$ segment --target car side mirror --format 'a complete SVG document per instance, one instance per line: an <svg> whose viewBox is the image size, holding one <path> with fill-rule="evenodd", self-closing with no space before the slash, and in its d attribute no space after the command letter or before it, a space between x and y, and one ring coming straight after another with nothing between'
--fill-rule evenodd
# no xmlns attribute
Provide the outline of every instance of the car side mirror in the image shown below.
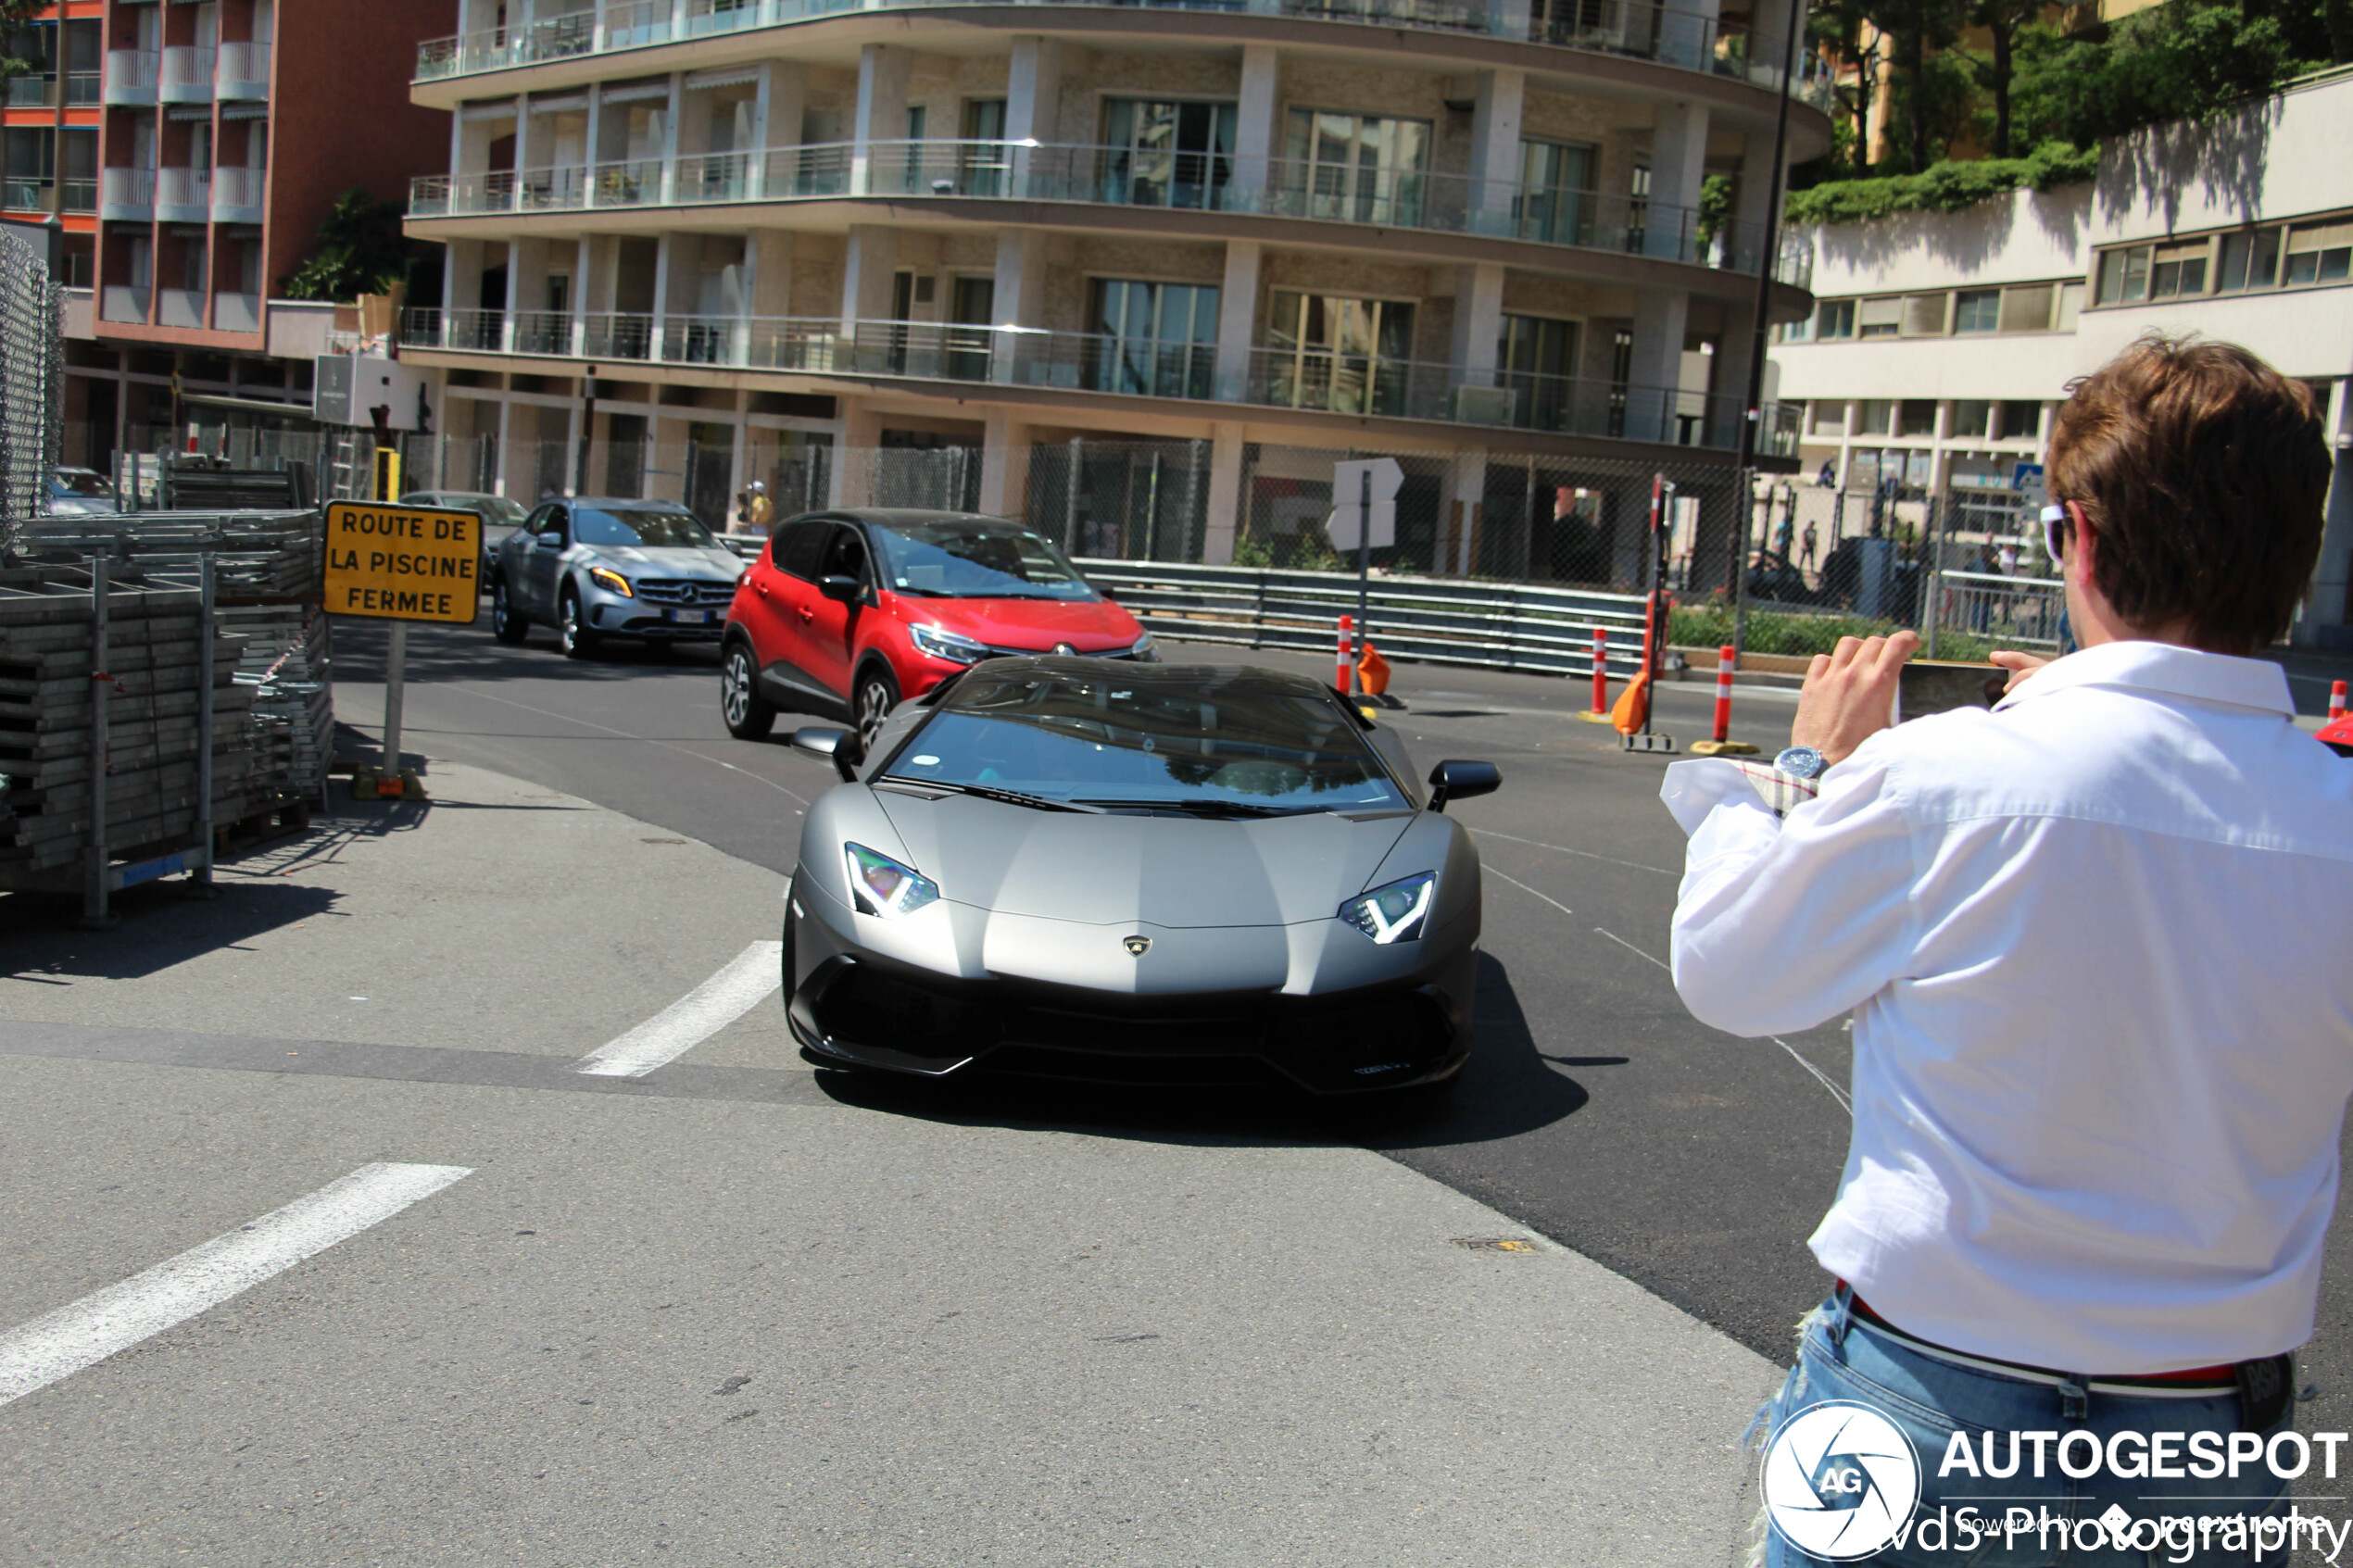
<svg viewBox="0 0 2353 1568"><path fill-rule="evenodd" d="M1473 760L1445 760L1440 762L1428 776L1431 791L1429 809L1442 812L1449 801L1493 793L1501 786L1500 770L1491 762Z"/></svg>
<svg viewBox="0 0 2353 1568"><path fill-rule="evenodd" d="M843 782L855 782L857 766L863 760L863 747L853 732L829 727L806 727L793 731L788 743L792 748L807 756L831 760Z"/></svg>
<svg viewBox="0 0 2353 1568"><path fill-rule="evenodd" d="M828 575L819 579L817 585L823 596L846 604L857 604L862 596L862 585L857 578L846 575Z"/></svg>
<svg viewBox="0 0 2353 1568"><path fill-rule="evenodd" d="M560 550L565 547L564 538L560 533L551 532L539 533L536 538L536 547L543 549Z"/></svg>

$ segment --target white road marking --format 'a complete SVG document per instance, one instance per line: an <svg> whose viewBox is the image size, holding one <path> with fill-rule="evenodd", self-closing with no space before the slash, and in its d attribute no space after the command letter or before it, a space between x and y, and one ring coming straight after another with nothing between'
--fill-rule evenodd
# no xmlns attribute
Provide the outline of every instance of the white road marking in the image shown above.
<svg viewBox="0 0 2353 1568"><path fill-rule="evenodd" d="M1671 971L1670 965L1604 928L1595 927L1596 932L1664 970Z"/></svg>
<svg viewBox="0 0 2353 1568"><path fill-rule="evenodd" d="M1847 1094L1786 1041L1777 1036L1768 1036L1824 1086L1852 1118L1853 1103Z"/></svg>
<svg viewBox="0 0 2353 1568"><path fill-rule="evenodd" d="M1569 908L1529 885L1491 867L1482 867L1485 874L1492 875L1547 903L1566 915L1574 914Z"/></svg>
<svg viewBox="0 0 2353 1568"><path fill-rule="evenodd" d="M1589 851L1528 839L1487 829L1470 828L1473 834L1575 856L1600 860L1612 864L1648 871L1665 875L1680 877L1680 872L1624 860Z"/></svg>
<svg viewBox="0 0 2353 1568"><path fill-rule="evenodd" d="M399 1163L370 1164L270 1214L133 1276L0 1335L0 1406L87 1368L200 1313L402 1210L472 1173L470 1168Z"/></svg>
<svg viewBox="0 0 2353 1568"><path fill-rule="evenodd" d="M594 1075L640 1077L671 1061L734 1022L781 987L782 941L756 941L706 982L663 1011L582 1059L575 1071Z"/></svg>

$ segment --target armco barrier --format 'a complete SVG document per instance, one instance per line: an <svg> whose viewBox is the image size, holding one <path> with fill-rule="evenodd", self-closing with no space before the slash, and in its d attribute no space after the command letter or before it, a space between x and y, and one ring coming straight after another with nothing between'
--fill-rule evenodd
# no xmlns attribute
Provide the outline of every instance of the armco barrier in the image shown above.
<svg viewBox="0 0 2353 1568"><path fill-rule="evenodd" d="M1610 669L1629 678L1642 658L1643 601L1641 596L1453 579L1382 575L1372 580L1367 630L1390 659L1582 676L1591 673L1594 633L1606 636ZM1355 608L1355 574L1087 558L1078 561L1091 583L1112 595L1156 635L1187 641L1327 652L1337 619Z"/></svg>

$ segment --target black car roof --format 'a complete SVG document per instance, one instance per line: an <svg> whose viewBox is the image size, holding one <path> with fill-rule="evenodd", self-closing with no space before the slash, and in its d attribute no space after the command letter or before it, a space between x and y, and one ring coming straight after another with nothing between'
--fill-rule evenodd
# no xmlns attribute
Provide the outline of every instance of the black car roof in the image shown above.
<svg viewBox="0 0 2353 1568"><path fill-rule="evenodd" d="M1115 682L1119 686L1197 692L1206 686L1248 689L1275 694L1316 696L1333 696L1333 688L1314 677L1265 667L1234 664L1186 664L1113 662L1101 659L1073 656L1040 655L990 658L967 671L1000 678L1035 672L1100 682Z"/></svg>

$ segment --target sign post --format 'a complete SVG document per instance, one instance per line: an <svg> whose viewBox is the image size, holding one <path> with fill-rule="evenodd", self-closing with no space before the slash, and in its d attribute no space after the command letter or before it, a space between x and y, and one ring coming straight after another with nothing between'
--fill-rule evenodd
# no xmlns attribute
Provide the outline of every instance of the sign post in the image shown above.
<svg viewBox="0 0 2353 1568"><path fill-rule="evenodd" d="M385 686L384 739L379 769L359 771L354 781L355 797L420 797L423 789L414 771L400 765L408 624L413 621L468 626L475 620L479 606L480 521L472 512L339 500L328 503L325 513L325 557L322 601L329 613L391 621Z"/></svg>
<svg viewBox="0 0 2353 1568"><path fill-rule="evenodd" d="M1369 549L1395 544L1395 500L1404 480L1402 468L1393 457L1335 462L1333 486L1334 508L1326 527L1333 546L1340 551L1354 550L1358 557L1359 592L1349 688L1352 695L1362 690L1361 665L1368 637Z"/></svg>

